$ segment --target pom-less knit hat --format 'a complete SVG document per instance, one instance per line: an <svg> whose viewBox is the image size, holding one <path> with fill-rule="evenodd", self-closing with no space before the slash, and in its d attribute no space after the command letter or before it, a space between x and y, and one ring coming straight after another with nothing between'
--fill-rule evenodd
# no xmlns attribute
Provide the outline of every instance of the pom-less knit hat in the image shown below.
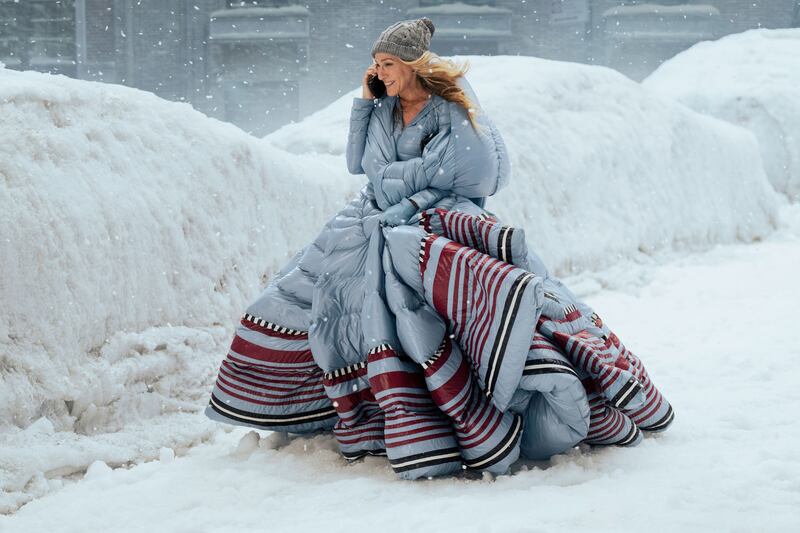
<svg viewBox="0 0 800 533"><path fill-rule="evenodd" d="M412 61L418 59L429 49L430 41L435 29L432 21L427 18L423 18L415 20L408 20L395 23L382 32L373 45L371 53L373 57L378 53L386 53L396 56L405 61Z"/></svg>

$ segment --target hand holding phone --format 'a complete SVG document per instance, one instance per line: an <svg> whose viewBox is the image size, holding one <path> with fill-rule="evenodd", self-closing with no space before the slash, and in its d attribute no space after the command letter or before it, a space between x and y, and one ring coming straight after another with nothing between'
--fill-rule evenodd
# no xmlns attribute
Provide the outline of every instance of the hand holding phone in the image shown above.
<svg viewBox="0 0 800 533"><path fill-rule="evenodd" d="M384 83L379 79L377 75L372 75L368 77L367 84L370 91L375 98L379 98L383 97L386 93L386 87Z"/></svg>
<svg viewBox="0 0 800 533"><path fill-rule="evenodd" d="M362 79L362 98L367 99L380 98L386 93L385 85L380 80L377 75L376 66L372 63L366 70Z"/></svg>

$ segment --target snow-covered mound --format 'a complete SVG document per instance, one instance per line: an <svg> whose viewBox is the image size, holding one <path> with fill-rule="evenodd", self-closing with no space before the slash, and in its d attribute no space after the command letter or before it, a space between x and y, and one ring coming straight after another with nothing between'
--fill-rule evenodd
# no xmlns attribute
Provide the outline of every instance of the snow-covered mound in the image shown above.
<svg viewBox="0 0 800 533"><path fill-rule="evenodd" d="M754 239L770 231L776 216L776 199L762 169L757 142L746 130L701 115L670 101L654 97L639 85L610 69L524 57L467 57L472 67L468 76L486 111L499 126L511 153L514 173L510 186L488 202L488 208L498 213L506 222L527 228L528 238L554 270L562 274L605 267L623 257L630 258L644 252L674 248L701 247L715 243ZM265 139L289 151L340 155L344 153L349 107L354 92L300 123L288 125Z"/></svg>
<svg viewBox="0 0 800 533"><path fill-rule="evenodd" d="M642 83L645 87L665 97L676 99L695 110L747 128L758 138L767 175L776 189L796 201L800 199L800 29L786 29L774 30L760 29L727 36L712 42L701 42L664 63Z"/></svg>
<svg viewBox="0 0 800 533"><path fill-rule="evenodd" d="M111 85L78 81L63 77L0 69L0 364L0 425L13 423L22 428L35 418L47 415L57 430L72 429L85 433L112 430L129 421L186 408L186 401L204 395L236 318L261 287L266 277L280 266L360 187L363 177L349 176L337 158L299 158L195 111L188 105L167 102L148 93Z"/></svg>
<svg viewBox="0 0 800 533"><path fill-rule="evenodd" d="M323 156L313 159L294 156L193 110L189 105L166 102L151 94L122 87L0 68L0 363L0 513L8 511L59 484L58 477L80 472L97 459L116 465L157 457L160 445L183 449L212 434L214 425L194 413L204 405L237 317L270 276L358 190L365 179L348 175L339 157Z"/></svg>

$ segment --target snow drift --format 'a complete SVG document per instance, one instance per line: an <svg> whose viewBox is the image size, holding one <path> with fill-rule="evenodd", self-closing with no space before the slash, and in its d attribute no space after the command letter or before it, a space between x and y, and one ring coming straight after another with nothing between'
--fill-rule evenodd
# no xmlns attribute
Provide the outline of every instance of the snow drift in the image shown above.
<svg viewBox="0 0 800 533"><path fill-rule="evenodd" d="M0 388L0 512L12 510L32 497L47 491L52 479L80 471L97 458L117 465L158 455L160 445L182 449L208 436L212 424L188 415L203 407L235 322L245 305L260 291L264 280L284 263L362 185L362 178L350 176L336 157L301 158L276 149L230 125L210 119L186 105L167 102L151 94L127 88L0 68ZM140 426L155 417L169 422ZM128 435L110 433L124 428Z"/></svg>
<svg viewBox="0 0 800 533"><path fill-rule="evenodd" d="M529 241L556 272L563 275L587 269L597 269L644 252L676 248L692 248L739 239L750 240L769 232L776 216L776 200L765 177L755 139L745 130L701 115L665 99L658 98L615 71L605 68L519 57L465 57L473 67L468 76L485 109L501 130L512 158L513 176L510 186L488 202L488 208L498 213L506 222L526 228ZM344 152L351 93L300 123L289 125L266 137L272 144L297 153L319 153L339 155Z"/></svg>
<svg viewBox="0 0 800 533"><path fill-rule="evenodd" d="M360 186L361 179L347 175L336 159L327 165L281 152L227 124L207 118L187 105L166 102L146 92L48 75L0 70L0 283L0 357L0 422L26 426L34 417L49 416L57 429L114 429L128 420L176 409L175 400L205 388L221 354L212 354L248 301L259 292L264 279L277 268ZM134 335L154 327L164 328L163 334ZM195 357L204 345L209 359ZM172 326L188 326L180 336Z"/></svg>
<svg viewBox="0 0 800 533"><path fill-rule="evenodd" d="M645 87L665 97L676 99L695 110L747 128L758 138L766 172L774 187L794 200L800 200L800 29L767 30L760 29L727 36L712 42L701 42L664 63L642 83Z"/></svg>

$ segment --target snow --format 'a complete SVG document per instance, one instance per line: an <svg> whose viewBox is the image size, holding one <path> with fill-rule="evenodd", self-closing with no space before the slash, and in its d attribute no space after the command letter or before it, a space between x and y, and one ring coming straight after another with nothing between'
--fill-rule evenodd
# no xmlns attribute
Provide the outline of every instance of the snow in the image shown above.
<svg viewBox="0 0 800 533"><path fill-rule="evenodd" d="M717 243L760 238L773 229L778 201L763 172L756 140L747 131L701 115L653 94L615 71L606 68L520 57L474 57L455 58L469 61L472 67L467 76L487 113L497 123L511 154L513 174L510 186L488 201L488 208L497 212L504 221L526 229L529 241L555 271L562 275L609 267L623 258L641 258L658 250L697 249ZM298 154L344 154L352 92L303 121L285 127L266 137L267 142Z"/></svg>
<svg viewBox="0 0 800 533"><path fill-rule="evenodd" d="M295 438L240 429L216 433L212 440L168 461L152 461L125 469L93 465L82 479L23 507L12 517L0 517L0 529L7 533L57 530L65 533L89 531L227 531L294 530L358 531L379 523L382 531L638 531L645 522L649 531L796 531L800 526L800 462L795 451L800 429L795 413L800 401L795 377L800 370L800 350L792 337L800 283L793 267L800 262L800 210L794 209L795 226L757 244L720 246L706 253L681 258L651 270L652 281L644 286L597 293L588 300L646 362L651 374L676 408L677 420L667 433L651 436L634 449L580 447L548 461L518 464L513 475L483 478L474 476L418 482L398 482L384 458L370 458L351 466L337 453L331 436Z"/></svg>
<svg viewBox="0 0 800 533"><path fill-rule="evenodd" d="M666 98L672 98L697 111L749 129L758 139L766 173L774 187L795 201L800 200L800 29L767 30L760 29L727 36L715 41L701 42L664 63L643 82L644 87Z"/></svg>
<svg viewBox="0 0 800 533"><path fill-rule="evenodd" d="M551 266L592 303L642 358L679 413L676 427L632 450L577 450L548 462L518 466L513 476L402 484L378 458L347 467L330 436L299 438L227 428L210 422L200 414L239 315L264 284L366 180L346 173L343 152L352 95L261 140L179 104L128 88L0 68L0 463L0 514L0 531L244 530L262 528L266 520L277 530L316 525L341 531L379 519L389 530L416 525L490 529L569 528L619 529L620 513L599 513L597 495L614 494L620 502L637 501L636 513L661 519L655 526L727 527L789 529L799 524L789 510L798 503L797 462L792 452L799 424L787 415L799 399L792 381L800 358L785 332L793 331L798 283L793 268L800 255L800 209L774 194L763 170L757 140L746 129L702 115L606 69L525 58L474 58L470 80L508 142L515 170L512 186L488 204L510 223L520 225ZM343 508L360 521L329 520ZM728 243L702 255L682 255Z"/></svg>
<svg viewBox="0 0 800 533"><path fill-rule="evenodd" d="M266 136L265 141L293 154L309 156L316 158L322 155L340 156L340 162L344 163L344 158L350 114L354 97L360 98L362 91L360 87L347 93L329 105L311 114L302 121L289 124Z"/></svg>

